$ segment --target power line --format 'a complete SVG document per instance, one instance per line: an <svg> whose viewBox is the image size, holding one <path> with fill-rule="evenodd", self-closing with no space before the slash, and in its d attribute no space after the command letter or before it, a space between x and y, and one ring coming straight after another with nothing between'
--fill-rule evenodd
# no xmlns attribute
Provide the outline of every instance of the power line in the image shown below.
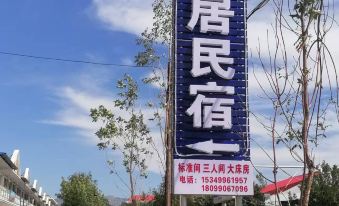
<svg viewBox="0 0 339 206"><path fill-rule="evenodd" d="M270 0L262 0L251 12L247 15L247 19L248 19L256 12L265 6L269 1Z"/></svg>
<svg viewBox="0 0 339 206"><path fill-rule="evenodd" d="M123 64L111 63L97 62L85 60L80 60L61 58L50 57L40 56L30 55L26 54L9 52L0 51L0 55L6 55L22 57L27 58L37 59L41 60L56 61L66 62L77 63L88 64L104 66L110 66L129 67L140 68L145 67L152 67L150 66L145 66L131 65Z"/></svg>

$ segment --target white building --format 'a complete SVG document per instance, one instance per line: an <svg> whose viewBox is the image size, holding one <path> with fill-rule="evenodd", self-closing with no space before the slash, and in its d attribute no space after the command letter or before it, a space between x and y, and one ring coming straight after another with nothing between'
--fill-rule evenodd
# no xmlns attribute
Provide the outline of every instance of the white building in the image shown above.
<svg viewBox="0 0 339 206"><path fill-rule="evenodd" d="M15 150L10 158L6 153L0 153L0 206L58 206L57 202L51 197L42 191L42 187L38 187L38 180L31 181L29 175L30 170L27 168L20 174L20 150Z"/></svg>

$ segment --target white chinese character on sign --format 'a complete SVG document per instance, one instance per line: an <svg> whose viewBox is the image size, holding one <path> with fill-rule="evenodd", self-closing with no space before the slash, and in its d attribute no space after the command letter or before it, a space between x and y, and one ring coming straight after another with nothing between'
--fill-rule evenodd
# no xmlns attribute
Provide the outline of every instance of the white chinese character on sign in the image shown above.
<svg viewBox="0 0 339 206"><path fill-rule="evenodd" d="M233 99L213 98L207 98L203 95L199 94L191 106L186 112L189 116L193 116L193 127L197 128L201 128L203 123L203 128L211 128L214 126L221 126L225 129L232 129L232 124L231 107L228 106L235 104ZM202 117L202 109L203 111L203 120Z"/></svg>
<svg viewBox="0 0 339 206"><path fill-rule="evenodd" d="M197 23L200 15L201 17L201 26L200 31L205 34L207 31L218 32L225 35L229 34L229 17L234 17L234 11L230 11L230 0L192 0L193 7L192 8L192 15L187 27L189 29L192 31Z"/></svg>
<svg viewBox="0 0 339 206"><path fill-rule="evenodd" d="M220 77L224 79L232 79L234 75L235 71L234 69L229 67L225 70L219 64L233 64L234 60L224 56L230 55L230 41L228 40L211 39L197 38L193 38L193 67L191 71L192 77L196 77L210 73L212 68L215 73ZM208 63L211 65L201 69L201 63Z"/></svg>
<svg viewBox="0 0 339 206"><path fill-rule="evenodd" d="M220 126L224 129L232 129L232 115L230 106L234 104L234 99L216 98L206 98L204 95L198 94L195 100L191 106L186 112L189 116L193 116L193 127L197 128L201 128L203 122L203 128L211 128L214 126ZM230 94L234 94L234 87L221 86L217 86L216 82L210 82L205 85L190 85L190 95L196 95L198 91L211 92L216 92Z"/></svg>
<svg viewBox="0 0 339 206"><path fill-rule="evenodd" d="M204 92L214 92L223 93L231 95L234 95L235 91L234 92L234 87L230 86L219 86L215 83L217 82L208 82L207 85L190 85L190 95L197 95L198 90L199 91Z"/></svg>

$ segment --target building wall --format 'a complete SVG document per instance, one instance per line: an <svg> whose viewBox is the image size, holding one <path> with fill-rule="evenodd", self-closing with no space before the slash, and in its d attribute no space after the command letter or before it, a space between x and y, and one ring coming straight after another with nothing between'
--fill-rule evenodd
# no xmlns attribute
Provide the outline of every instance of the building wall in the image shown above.
<svg viewBox="0 0 339 206"><path fill-rule="evenodd" d="M5 158L0 158L0 206L57 206L57 203L51 198L46 194L44 198L38 195L38 193L32 190L32 186L29 180L28 172L22 176L17 172L21 169L12 169L14 166L11 166L11 162L5 160L8 160L6 154ZM16 158L14 162L12 157L11 160L16 167L20 167L20 160ZM20 157L18 152L14 152L13 154L16 154L17 157ZM24 171L29 171L29 168Z"/></svg>

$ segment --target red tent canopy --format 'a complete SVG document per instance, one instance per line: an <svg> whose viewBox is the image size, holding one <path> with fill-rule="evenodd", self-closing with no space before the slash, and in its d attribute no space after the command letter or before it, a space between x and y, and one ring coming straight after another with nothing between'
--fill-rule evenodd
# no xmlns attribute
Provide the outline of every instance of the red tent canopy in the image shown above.
<svg viewBox="0 0 339 206"><path fill-rule="evenodd" d="M303 175L298 175L300 176L291 177L278 182L275 184L270 184L261 189L260 192L264 194L276 194L276 185L278 189L278 192L283 192L295 186L300 184L303 180Z"/></svg>

